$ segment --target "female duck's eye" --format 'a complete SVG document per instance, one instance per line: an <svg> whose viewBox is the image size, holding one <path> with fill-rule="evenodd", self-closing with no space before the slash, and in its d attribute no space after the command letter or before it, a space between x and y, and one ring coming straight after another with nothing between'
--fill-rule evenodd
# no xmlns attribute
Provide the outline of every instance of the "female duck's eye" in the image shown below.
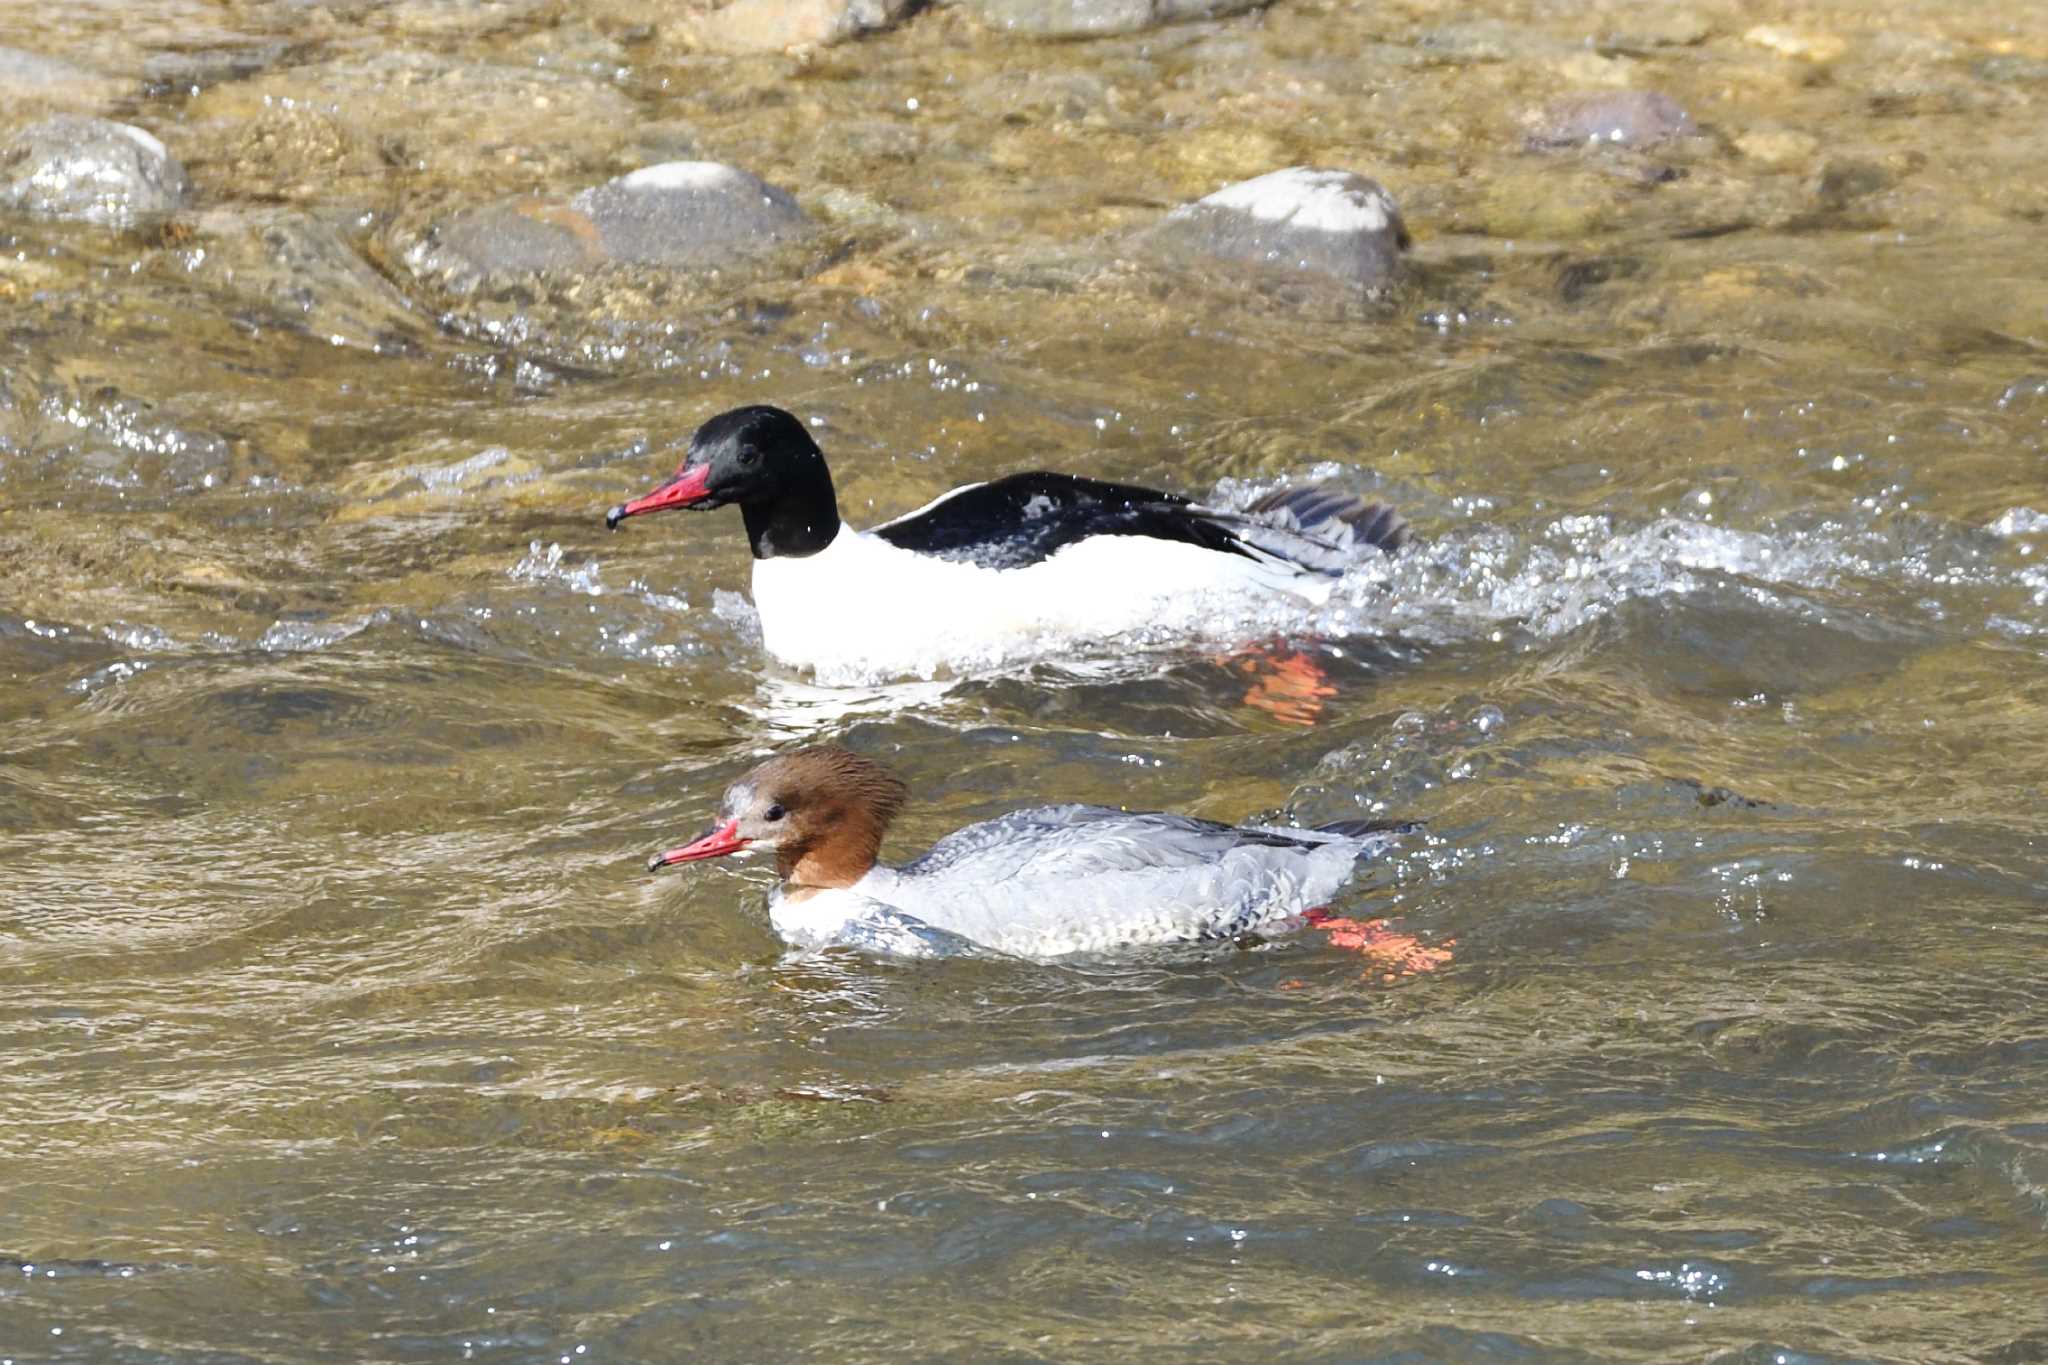
<svg viewBox="0 0 2048 1365"><path fill-rule="evenodd" d="M765 820L772 822L782 820L786 814L785 808L780 804L774 804L769 807L765 814Z"/></svg>

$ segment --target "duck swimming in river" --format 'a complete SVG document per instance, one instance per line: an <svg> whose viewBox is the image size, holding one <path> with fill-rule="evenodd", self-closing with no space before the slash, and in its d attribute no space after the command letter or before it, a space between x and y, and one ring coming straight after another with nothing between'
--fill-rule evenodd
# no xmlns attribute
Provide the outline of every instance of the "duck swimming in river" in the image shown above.
<svg viewBox="0 0 2048 1365"><path fill-rule="evenodd" d="M801 422L783 409L752 405L722 413L700 425L676 474L646 495L609 509L607 525L666 509L739 506L753 555L752 589L766 648L779 661L828 675L873 678L971 670L1024 657L1055 657L1109 644L1158 644L1177 633L1197 639L1205 624L1273 599L1320 605L1343 572L1371 555L1395 553L1408 540L1408 525L1391 507L1317 485L1275 490L1240 512L1207 507L1181 495L1068 474L1030 472L957 488L916 511L861 533L843 524L826 458Z"/></svg>
<svg viewBox="0 0 2048 1365"><path fill-rule="evenodd" d="M840 747L801 748L762 763L730 784L713 827L694 840L653 857L649 869L758 851L774 852L781 883L771 902L771 924L781 937L800 948L842 943L873 946L924 928L1002 953L1037 958L1187 940L1224 939L1306 925L1352 877L1359 862L1387 851L1416 825L1351 820L1309 829L1227 824L1180 815L1073 804L1031 806L961 828L901 868L877 861L884 834L908 798L906 784L880 763Z"/></svg>

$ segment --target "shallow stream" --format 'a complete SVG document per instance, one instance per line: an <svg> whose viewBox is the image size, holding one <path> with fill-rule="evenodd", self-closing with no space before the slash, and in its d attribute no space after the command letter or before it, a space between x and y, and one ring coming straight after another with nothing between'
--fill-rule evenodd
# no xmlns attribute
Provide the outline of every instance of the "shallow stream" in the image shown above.
<svg viewBox="0 0 2048 1365"><path fill-rule="evenodd" d="M79 68L48 101L144 125L187 163L192 197L169 221L123 233L17 215L0 228L0 1360L152 1362L759 1359L2048 1360L2048 270L2048 29L2037 4L1277 5L1266 12L1060 44L995 33L953 8L814 54L722 57L672 39L660 6L611 3L2 4L6 42ZM1400 505L1417 545L1265 633L1319 658L1329 696L1277 689L1252 657L1187 651L966 679L827 689L769 666L745 601L746 541L732 513L648 518L607 536L603 508L653 485L697 421L746 401L782 404L814 424L857 525L912 509L954 483L1046 466L1243 502L1282 480L1325 477ZM1049 798L1314 822L1373 812L1428 822L1335 907L1441 950L1433 971L1394 971L1311 934L1048 964L783 954L765 926L763 870L714 864L650 878L645 856L702 826L727 780L797 737L838 738L899 765L917 794L887 851L905 857L964 821ZM419 223L507 193L565 193L676 156L731 161L793 191L819 231L775 260L721 274L446 297L407 269ZM1394 193L1416 244L1385 297L1134 258L1130 237L1179 202L1292 163L1358 169ZM1698 131L1656 147L1530 151L1523 116L1561 93L1626 85L1666 92Z"/></svg>

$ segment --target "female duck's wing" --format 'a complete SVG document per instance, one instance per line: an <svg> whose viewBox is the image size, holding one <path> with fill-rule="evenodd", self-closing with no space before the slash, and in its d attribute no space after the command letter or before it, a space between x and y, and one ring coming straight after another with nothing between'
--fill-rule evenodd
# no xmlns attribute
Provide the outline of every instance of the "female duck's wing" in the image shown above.
<svg viewBox="0 0 2048 1365"><path fill-rule="evenodd" d="M889 901L928 922L1008 954L1045 957L1151 943L1232 936L1322 905L1352 877L1355 861L1399 835L1236 827L1187 817L1085 806L1051 806L1022 810L960 830L890 876Z"/></svg>
<svg viewBox="0 0 2048 1365"><path fill-rule="evenodd" d="M900 869L903 876L996 882L1024 878L1059 878L1164 868L1195 868L1214 864L1235 849L1265 848L1282 855L1307 853L1336 842L1359 842L1372 833L1387 833L1387 840L1371 844L1374 852L1407 828L1390 826L1368 832L1353 826L1325 831L1244 827L1168 813L1127 811L1104 807L1074 804L1026 808L960 829L940 840L929 852Z"/></svg>

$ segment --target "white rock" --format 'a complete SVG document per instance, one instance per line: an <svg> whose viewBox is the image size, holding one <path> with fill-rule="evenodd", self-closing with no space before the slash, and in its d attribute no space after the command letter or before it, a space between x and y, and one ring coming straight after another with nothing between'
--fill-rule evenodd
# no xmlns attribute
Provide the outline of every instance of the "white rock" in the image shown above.
<svg viewBox="0 0 2048 1365"><path fill-rule="evenodd" d="M1261 221L1286 223L1297 228L1334 233L1383 232L1398 213L1390 196L1378 185L1349 172L1293 167L1228 186L1191 205L1175 210L1175 216L1188 215L1202 206L1245 211Z"/></svg>
<svg viewBox="0 0 2048 1365"><path fill-rule="evenodd" d="M155 137L136 127L101 119L62 115L29 126L0 146L0 207L121 227L173 211L182 204L188 184L184 168Z"/></svg>
<svg viewBox="0 0 2048 1365"><path fill-rule="evenodd" d="M1393 198L1375 181L1350 171L1293 167L1234 184L1172 211L1149 235L1154 248L1294 271L1318 272L1377 291L1390 281L1409 240Z"/></svg>
<svg viewBox="0 0 2048 1365"><path fill-rule="evenodd" d="M721 163L706 161L672 161L645 167L627 174L614 183L633 189L699 190L720 187L730 183L740 174L732 168Z"/></svg>

